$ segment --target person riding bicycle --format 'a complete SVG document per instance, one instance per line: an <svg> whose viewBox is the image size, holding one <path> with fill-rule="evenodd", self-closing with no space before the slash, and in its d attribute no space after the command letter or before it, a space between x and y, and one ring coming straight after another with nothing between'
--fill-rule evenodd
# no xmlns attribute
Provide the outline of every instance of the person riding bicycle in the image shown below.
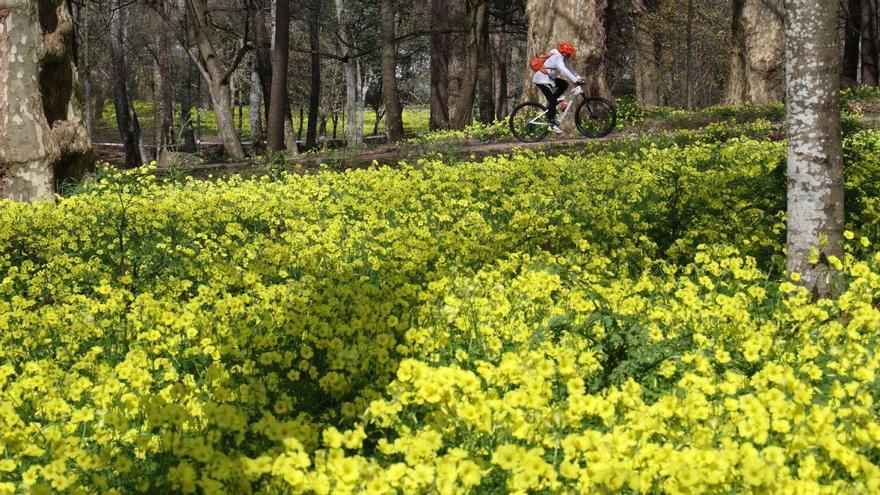
<svg viewBox="0 0 880 495"><path fill-rule="evenodd" d="M574 47L568 43L561 43L557 48L543 53L531 61L531 66L534 71L533 82L541 91L548 101L547 118L553 132L562 133L556 118L558 99L567 90L569 82L576 84L581 83L585 80L565 64L568 59L576 54Z"/></svg>

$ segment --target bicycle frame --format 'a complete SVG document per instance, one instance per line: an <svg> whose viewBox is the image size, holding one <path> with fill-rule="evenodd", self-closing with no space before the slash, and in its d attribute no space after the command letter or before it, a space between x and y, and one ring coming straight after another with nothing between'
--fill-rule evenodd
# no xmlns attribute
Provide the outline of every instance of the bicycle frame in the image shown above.
<svg viewBox="0 0 880 495"><path fill-rule="evenodd" d="M564 121L569 112L573 107L574 100L579 95L583 94L583 87L580 85L574 85L572 89L568 91L559 99L559 103L566 102L566 107L562 114L557 120L561 123ZM546 110L528 121L528 124L537 125L549 126L551 125L542 119L541 118L548 112Z"/></svg>

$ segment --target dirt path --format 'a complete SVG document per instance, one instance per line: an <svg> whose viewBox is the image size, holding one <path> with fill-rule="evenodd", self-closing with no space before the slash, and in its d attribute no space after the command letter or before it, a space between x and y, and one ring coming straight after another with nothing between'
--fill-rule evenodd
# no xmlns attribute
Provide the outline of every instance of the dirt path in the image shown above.
<svg viewBox="0 0 880 495"><path fill-rule="evenodd" d="M394 165L402 161L411 161L435 154L465 159L479 159L487 156L508 153L516 149L546 150L574 146L582 144L609 141L632 137L634 132L625 131L602 138L590 139L579 136L565 136L536 143L525 143L514 141L488 143L478 142L441 142L428 144L406 143L395 145L384 145L374 148L358 150L343 149L322 153L298 155L282 166L278 166L293 172L306 173L318 170L322 164L337 170L368 167L375 162L379 165ZM264 173L274 167L258 162L238 162L234 163L218 163L191 165L177 169L185 174L201 177L209 175L224 175L234 173Z"/></svg>
<svg viewBox="0 0 880 495"><path fill-rule="evenodd" d="M538 143L524 143L512 140L495 142L465 141L411 142L378 145L360 149L342 148L322 152L301 154L283 163L269 163L260 159L238 162L193 163L170 169L174 172L201 178L231 174L252 175L262 175L280 170L303 174L319 171L324 165L332 170L340 170L368 167L373 164L396 166L400 161L412 163L419 159L434 157L442 154L445 160L477 160L488 156L509 153L516 149L527 149L549 151L558 151L566 148L573 149L598 143L636 139L669 131L701 128L710 123L730 120L721 116L701 116L677 121L664 118L649 118L637 124L603 138L593 139L586 138L576 133L550 137L546 140ZM776 138L782 138L781 123L775 123L779 134Z"/></svg>

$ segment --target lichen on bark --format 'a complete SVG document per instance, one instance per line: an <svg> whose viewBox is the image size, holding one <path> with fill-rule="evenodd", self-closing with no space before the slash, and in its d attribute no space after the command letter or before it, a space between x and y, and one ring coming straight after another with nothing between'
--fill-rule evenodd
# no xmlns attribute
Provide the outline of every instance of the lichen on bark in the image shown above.
<svg viewBox="0 0 880 495"><path fill-rule="evenodd" d="M787 269L800 275L801 282L818 298L839 294L843 288L843 277L831 261L832 257L843 259L842 239L844 216L843 206L844 200L840 113L837 95L840 77L839 39L836 32L837 4L834 0L788 0L786 4L786 109L788 124L788 192Z"/></svg>

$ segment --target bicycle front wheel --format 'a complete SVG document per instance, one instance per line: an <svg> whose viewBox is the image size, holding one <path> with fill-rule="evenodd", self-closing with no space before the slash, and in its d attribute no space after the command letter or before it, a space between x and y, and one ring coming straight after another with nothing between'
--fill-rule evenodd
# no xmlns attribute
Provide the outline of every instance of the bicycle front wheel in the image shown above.
<svg viewBox="0 0 880 495"><path fill-rule="evenodd" d="M540 104L532 102L525 102L515 107L509 118L510 129L513 136L520 141L529 143L541 141L546 137L550 129L549 123L545 119L545 115L547 111L546 107Z"/></svg>
<svg viewBox="0 0 880 495"><path fill-rule="evenodd" d="M575 114L575 122L578 129L584 136L595 138L600 138L608 135L614 128L616 124L616 109L614 105L606 99L598 97L587 97L579 105Z"/></svg>

